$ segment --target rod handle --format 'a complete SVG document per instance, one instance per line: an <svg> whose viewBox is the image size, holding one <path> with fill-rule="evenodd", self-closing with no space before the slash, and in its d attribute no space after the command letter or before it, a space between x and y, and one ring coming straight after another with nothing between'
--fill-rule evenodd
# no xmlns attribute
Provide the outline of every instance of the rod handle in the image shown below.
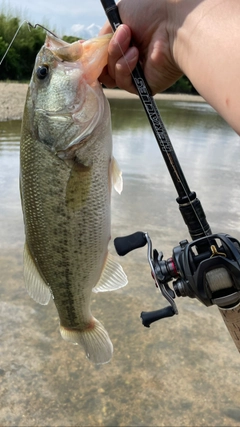
<svg viewBox="0 0 240 427"><path fill-rule="evenodd" d="M239 352L240 352L240 303L234 307L230 309L225 309L218 307L221 315L230 334Z"/></svg>

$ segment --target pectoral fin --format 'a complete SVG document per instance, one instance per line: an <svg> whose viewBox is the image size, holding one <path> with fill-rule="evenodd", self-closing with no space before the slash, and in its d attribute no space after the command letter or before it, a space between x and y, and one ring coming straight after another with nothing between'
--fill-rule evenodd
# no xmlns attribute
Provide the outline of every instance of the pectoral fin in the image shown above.
<svg viewBox="0 0 240 427"><path fill-rule="evenodd" d="M120 194L121 194L123 187L122 172L115 158L113 157L111 161L111 172L112 182L115 190Z"/></svg>
<svg viewBox="0 0 240 427"><path fill-rule="evenodd" d="M38 303L42 305L46 305L49 303L51 296L51 292L49 286L45 283L38 270L30 252L27 243L25 243L24 250L24 274L25 286L29 295Z"/></svg>
<svg viewBox="0 0 240 427"><path fill-rule="evenodd" d="M92 291L96 293L99 292L103 292L116 290L123 287L127 285L128 282L127 277L120 264L119 264L115 261L114 261L110 255L108 255L104 268L101 275L100 279L97 284L92 290Z"/></svg>

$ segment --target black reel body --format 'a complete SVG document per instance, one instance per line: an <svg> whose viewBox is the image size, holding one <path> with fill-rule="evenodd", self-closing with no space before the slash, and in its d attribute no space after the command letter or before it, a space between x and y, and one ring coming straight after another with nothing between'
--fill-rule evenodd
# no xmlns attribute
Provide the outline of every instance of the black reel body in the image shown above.
<svg viewBox="0 0 240 427"><path fill-rule="evenodd" d="M156 285L171 305L164 308L150 313L142 312L141 315L143 325L149 327L152 322L166 317L170 317L179 313L174 300L176 296L196 298L206 306L210 306L214 304L222 308L229 308L237 304L240 300L240 243L234 238L226 234L212 234L195 240L189 243L187 240L181 241L178 246L174 247L172 257L163 261L163 253L156 250L152 251L152 243L148 233L138 232L129 236L117 238L114 242L117 253L122 256L133 250L148 244L148 260L151 268L151 272ZM167 284L173 280L173 289Z"/></svg>
<svg viewBox="0 0 240 427"><path fill-rule="evenodd" d="M204 305L209 306L215 304L219 306L230 306L235 303L235 290L240 292L240 246L238 241L234 238L226 234L214 234L216 235L207 236L189 243L181 242L179 247L173 248L173 258L179 270L179 278L173 284L177 296L187 296L193 298L198 298ZM208 282L208 272L220 269L225 269L230 277L232 286L229 289L229 283L226 283L226 289L216 289ZM206 249L204 252L196 253L198 247L203 245Z"/></svg>

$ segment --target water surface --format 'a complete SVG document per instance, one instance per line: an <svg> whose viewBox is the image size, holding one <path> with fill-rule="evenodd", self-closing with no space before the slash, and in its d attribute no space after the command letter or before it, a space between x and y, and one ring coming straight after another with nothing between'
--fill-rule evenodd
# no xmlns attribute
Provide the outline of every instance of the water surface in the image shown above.
<svg viewBox="0 0 240 427"><path fill-rule="evenodd" d="M97 367L89 363L80 347L66 343L60 337L56 310L52 302L47 306L37 305L25 292L22 274L22 252L24 236L18 184L20 121L0 123L0 297L0 424L6 426L240 426L240 357L216 308L205 308L198 301L178 298L179 315L153 324L150 329L144 328L139 318L140 312L164 307L166 303L154 287L146 257L146 247L120 259L129 280L128 286L116 292L94 295L92 309L95 316L104 323L114 344L114 356L109 364ZM175 201L177 195L149 125L138 100L111 100L113 128L114 152L123 172L124 190L121 196L113 193L112 210L112 238L139 230L148 231L156 248L163 251L165 259L170 257L172 249L181 240L189 237ZM239 138L206 103L162 101L158 105L191 190L195 190L202 203L213 232L227 232L240 240L239 194L240 172Z"/></svg>

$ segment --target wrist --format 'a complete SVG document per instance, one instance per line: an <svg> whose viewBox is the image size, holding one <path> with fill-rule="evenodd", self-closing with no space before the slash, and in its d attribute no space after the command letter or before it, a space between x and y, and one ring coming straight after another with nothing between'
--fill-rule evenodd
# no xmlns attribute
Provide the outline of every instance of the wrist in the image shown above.
<svg viewBox="0 0 240 427"><path fill-rule="evenodd" d="M213 9L220 4L223 0L168 0L168 11L169 33L170 50L175 63L182 72L187 75L189 71L188 68L196 53L199 45L201 45L203 38L204 19L209 13Z"/></svg>

